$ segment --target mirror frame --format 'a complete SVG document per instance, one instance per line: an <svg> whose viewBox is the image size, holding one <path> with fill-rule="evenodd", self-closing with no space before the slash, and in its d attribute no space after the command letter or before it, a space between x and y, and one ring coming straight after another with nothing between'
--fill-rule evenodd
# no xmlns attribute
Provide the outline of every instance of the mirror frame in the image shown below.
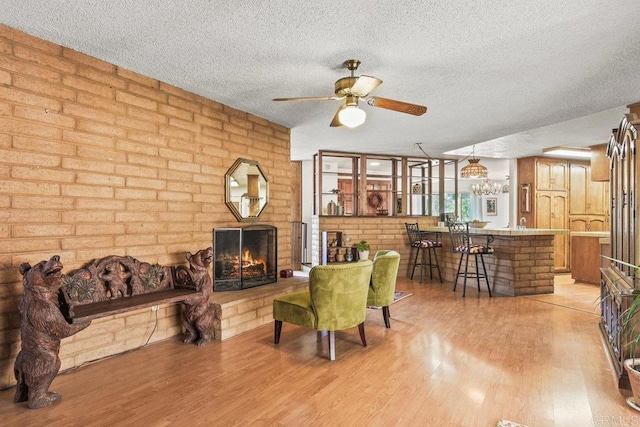
<svg viewBox="0 0 640 427"><path fill-rule="evenodd" d="M269 201L269 181L264 172L257 161L242 158L238 158L225 174L225 203L238 221L257 221L268 205ZM231 192L231 178L238 180L234 176L237 171L243 166L255 167L263 180L265 185L265 193L264 202L260 204L258 213L254 216L243 216L241 212L237 209L237 204L232 201Z"/></svg>

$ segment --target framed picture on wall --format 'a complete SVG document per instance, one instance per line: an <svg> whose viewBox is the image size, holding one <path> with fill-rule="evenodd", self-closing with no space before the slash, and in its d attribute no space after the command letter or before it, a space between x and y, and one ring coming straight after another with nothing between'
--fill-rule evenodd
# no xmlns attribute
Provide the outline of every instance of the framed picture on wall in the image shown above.
<svg viewBox="0 0 640 427"><path fill-rule="evenodd" d="M486 201L486 211L487 215L493 216L497 216L497 198L487 198Z"/></svg>

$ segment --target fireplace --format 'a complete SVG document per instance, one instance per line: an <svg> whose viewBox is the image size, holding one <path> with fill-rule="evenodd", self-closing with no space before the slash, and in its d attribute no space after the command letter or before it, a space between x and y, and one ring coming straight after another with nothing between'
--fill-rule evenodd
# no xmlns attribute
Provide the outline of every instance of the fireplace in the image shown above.
<svg viewBox="0 0 640 427"><path fill-rule="evenodd" d="M252 225L241 228L218 228L213 230L214 266L214 291L240 290L277 282L277 227L265 225Z"/></svg>

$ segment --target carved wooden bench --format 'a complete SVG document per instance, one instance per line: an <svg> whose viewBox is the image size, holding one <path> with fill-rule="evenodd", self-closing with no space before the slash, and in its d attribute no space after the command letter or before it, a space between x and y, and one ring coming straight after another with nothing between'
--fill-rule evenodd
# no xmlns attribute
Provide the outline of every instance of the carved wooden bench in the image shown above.
<svg viewBox="0 0 640 427"><path fill-rule="evenodd" d="M183 302L184 306L183 314L184 342L202 345L213 340L213 318L208 301L213 289L212 280L208 270L212 260L212 247L194 253L186 253L190 266L163 266L139 261L135 258L111 255L91 262L68 275L61 274L63 267L60 257L56 255L33 266L28 263L20 264L20 272L23 276L24 294L20 305L21 325L21 349L16 359L14 368L17 384L14 403L28 401L28 408L40 408L61 400L61 395L47 391L61 366L58 354L62 338L72 335L89 326L93 319L168 303Z"/></svg>
<svg viewBox="0 0 640 427"><path fill-rule="evenodd" d="M98 318L158 305L183 301L194 295L199 293L186 267L182 266L164 266L142 262L132 257L109 256L92 262L80 269L62 277L61 293L64 298L60 305L64 316L71 323L84 322Z"/></svg>

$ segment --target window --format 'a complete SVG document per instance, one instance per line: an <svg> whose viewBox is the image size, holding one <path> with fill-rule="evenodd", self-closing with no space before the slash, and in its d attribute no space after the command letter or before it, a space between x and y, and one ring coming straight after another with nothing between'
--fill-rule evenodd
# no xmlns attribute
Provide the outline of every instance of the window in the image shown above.
<svg viewBox="0 0 640 427"><path fill-rule="evenodd" d="M478 212L477 205L471 193L459 193L460 205L459 209L460 217L462 221L471 221L476 218L480 217Z"/></svg>

